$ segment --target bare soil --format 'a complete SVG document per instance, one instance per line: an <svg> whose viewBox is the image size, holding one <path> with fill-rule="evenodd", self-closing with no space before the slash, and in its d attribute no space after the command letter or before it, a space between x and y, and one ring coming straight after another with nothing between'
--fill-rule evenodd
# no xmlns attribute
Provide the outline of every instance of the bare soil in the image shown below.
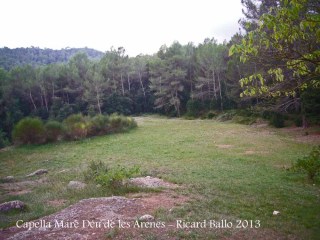
<svg viewBox="0 0 320 240"><path fill-rule="evenodd" d="M134 227L140 217L146 214L154 215L158 209L169 212L175 207L179 206L188 201L188 198L177 194L172 188L178 185L165 182L160 179L148 177L144 178L139 178L135 181L139 186L156 187L168 187L160 193L144 193L130 194L126 197L121 197L117 196L85 199L58 212L48 216L27 223L27 225L22 225L22 221L18 223L19 227L15 226L0 231L0 239L60 239L105 239L108 235L115 239L122 239L126 236L131 236L130 239L141 239L141 232L148 231L148 235L153 232L157 235L164 231L168 231L168 228L144 228ZM11 183L5 183L8 189L19 189L20 192L22 187L33 185L35 181L27 181L29 182ZM61 199L47 202L48 205L55 206L59 206L65 204L65 200ZM161 220L154 219L155 224ZM131 226L126 228L129 224Z"/></svg>

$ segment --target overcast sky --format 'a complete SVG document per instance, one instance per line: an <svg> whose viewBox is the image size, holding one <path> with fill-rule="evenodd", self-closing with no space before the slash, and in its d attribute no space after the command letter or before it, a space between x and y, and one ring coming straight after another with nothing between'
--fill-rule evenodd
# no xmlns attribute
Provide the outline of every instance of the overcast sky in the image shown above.
<svg viewBox="0 0 320 240"><path fill-rule="evenodd" d="M5 46L10 48L35 46L34 47L58 49L69 47L88 47L103 51L109 50L111 46L118 47L122 45L131 56L141 54L152 54L157 52L161 45L165 44L170 45L174 40L184 44L191 42L198 44L208 37L214 37L220 42L227 40L239 29L238 21L242 16L240 0L0 0L0 7L1 11L0 18L0 48Z"/></svg>

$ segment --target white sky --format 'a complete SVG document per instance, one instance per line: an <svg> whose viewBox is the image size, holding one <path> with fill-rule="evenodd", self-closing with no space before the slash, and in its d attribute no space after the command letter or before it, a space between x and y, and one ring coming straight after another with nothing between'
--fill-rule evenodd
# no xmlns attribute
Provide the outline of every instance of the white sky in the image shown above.
<svg viewBox="0 0 320 240"><path fill-rule="evenodd" d="M34 47L58 49L69 47L88 47L103 51L109 50L111 46L118 47L123 45L129 55L134 56L141 53L146 54L156 53L163 44L169 45L176 40L183 44L190 42L197 44L208 38L215 37L220 42L227 40L239 29L238 21L242 16L241 0L0 0L0 48L5 46L10 48L35 46Z"/></svg>

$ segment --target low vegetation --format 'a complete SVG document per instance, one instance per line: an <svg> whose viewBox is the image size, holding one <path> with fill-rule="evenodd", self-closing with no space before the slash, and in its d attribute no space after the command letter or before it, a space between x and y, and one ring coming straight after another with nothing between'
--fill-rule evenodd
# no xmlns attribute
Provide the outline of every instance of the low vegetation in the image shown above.
<svg viewBox="0 0 320 240"><path fill-rule="evenodd" d="M299 159L297 161L294 165L293 168L295 170L301 170L307 173L308 177L311 181L314 181L316 176L320 173L320 146L316 147L309 153L309 155Z"/></svg>
<svg viewBox="0 0 320 240"><path fill-rule="evenodd" d="M317 239L320 230L319 187L320 182L319 175L315 175L312 183L305 178L305 173L288 171L292 163L303 158L319 143L319 138L314 138L319 129L309 129L309 136L302 131L272 128L265 126L251 126L212 120L190 120L147 117L136 118L140 128L124 133L88 138L78 141L65 141L51 144L13 147L0 152L0 177L2 182L0 186L0 202L17 199L25 202L29 208L26 212L11 214L0 214L1 227L13 226L17 219L31 220L55 212L84 198L113 196L118 188L113 190L107 177L99 179L104 186L98 188L95 176L106 176L111 170L122 174L121 166L128 170L138 165L143 175L153 176L184 186L175 190L177 194L185 195L191 199L188 203L169 212L164 210L156 219L183 219L192 221L215 220L226 219L232 221L239 219L246 220L260 220L261 227L255 230L246 229L247 233L271 233L277 238ZM183 239L213 239L237 234L237 229L203 230L192 229L172 234L175 238L183 235ZM14 176L13 185L28 180L46 179L43 183L28 187L29 192L19 195L13 190L6 190L3 186L8 183L4 178L10 175ZM83 190L71 191L66 187L71 180L85 181L87 185ZM26 175L40 168L46 168L50 172L44 177L25 178ZM91 180L86 180L84 172L92 169L89 175ZM117 194L127 194L128 190L120 190ZM52 205L51 202L62 202L62 205ZM272 211L280 211L279 215L274 216Z"/></svg>
<svg viewBox="0 0 320 240"><path fill-rule="evenodd" d="M110 187L113 189L124 187L126 185L126 181L130 178L131 178L140 174L140 167L136 166L129 168L122 166L118 165L112 168L109 167L104 163L100 161L91 161L88 168L84 174L86 181L93 182L97 183L104 187Z"/></svg>
<svg viewBox="0 0 320 240"><path fill-rule="evenodd" d="M45 129L43 123L41 119L37 118L26 117L18 122L14 128L12 135L12 137L15 143L20 144L39 144L44 142L45 140Z"/></svg>
<svg viewBox="0 0 320 240"><path fill-rule="evenodd" d="M55 142L63 139L70 140L79 140L88 137L102 135L127 131L133 128L137 127L137 125L133 118L115 114L110 115L112 116L100 115L93 117L88 117L81 114L73 114L68 117L61 123L57 121L49 121L44 125L42 121L38 118L34 118L28 117L20 120L14 128L13 134L12 138L16 144L39 144L47 142Z"/></svg>

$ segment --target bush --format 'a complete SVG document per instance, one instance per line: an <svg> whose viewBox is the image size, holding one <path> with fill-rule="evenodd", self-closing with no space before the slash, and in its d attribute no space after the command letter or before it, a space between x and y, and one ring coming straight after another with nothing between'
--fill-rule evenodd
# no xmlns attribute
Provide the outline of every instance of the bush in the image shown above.
<svg viewBox="0 0 320 240"><path fill-rule="evenodd" d="M91 162L88 169L85 173L85 179L88 181L93 181L106 187L117 188L124 186L124 181L140 173L140 168L136 166L135 166L131 168L126 168L122 166L118 165L117 167L113 168L108 168L106 164L102 163L101 161L97 162L92 161L94 162Z"/></svg>
<svg viewBox="0 0 320 240"><path fill-rule="evenodd" d="M48 121L45 125L46 137L46 141L49 142L55 142L59 140L63 137L65 133L65 129L62 123L61 123L57 121Z"/></svg>
<svg viewBox="0 0 320 240"><path fill-rule="evenodd" d="M207 118L210 119L212 119L218 115L214 112L213 111L209 111L207 114Z"/></svg>
<svg viewBox="0 0 320 240"><path fill-rule="evenodd" d="M5 147L9 145L9 141L6 136L4 132L3 133L2 129L0 129L0 148L1 148Z"/></svg>
<svg viewBox="0 0 320 240"><path fill-rule="evenodd" d="M126 117L121 115L116 114L112 114L110 117L110 131L113 132L119 132L126 131L133 128L137 127L137 124L134 119L130 117Z"/></svg>
<svg viewBox="0 0 320 240"><path fill-rule="evenodd" d="M232 120L235 115L236 117L236 111L232 110L228 111L227 111L219 115L218 116L216 119L217 121L221 121L222 122Z"/></svg>
<svg viewBox="0 0 320 240"><path fill-rule="evenodd" d="M88 129L88 135L91 136L103 135L108 133L109 130L110 132L110 124L109 117L105 115L98 115L90 119Z"/></svg>
<svg viewBox="0 0 320 240"><path fill-rule="evenodd" d="M232 122L246 125L250 125L256 122L257 118L256 120L256 117L252 116L251 117L245 116L241 116L237 115L232 118Z"/></svg>
<svg viewBox="0 0 320 240"><path fill-rule="evenodd" d="M186 104L187 111L186 116L189 117L193 117L195 118L200 116L200 112L203 111L204 106L203 105L201 101L197 100L189 100Z"/></svg>
<svg viewBox="0 0 320 240"><path fill-rule="evenodd" d="M298 127L302 127L303 123L302 117L298 116L297 115L294 119L295 126Z"/></svg>
<svg viewBox="0 0 320 240"><path fill-rule="evenodd" d="M301 170L307 173L308 174L308 178L313 181L316 175L320 173L320 146L319 146L317 147L316 147L311 151L309 155L301 159L298 159L296 163L293 167L294 170Z"/></svg>
<svg viewBox="0 0 320 240"><path fill-rule="evenodd" d="M109 169L107 173L98 175L95 179L97 183L102 185L103 186L114 188L118 188L123 186L125 181L126 180L140 173L140 168L138 167L126 168L122 166L118 165L117 167L110 169Z"/></svg>
<svg viewBox="0 0 320 240"><path fill-rule="evenodd" d="M18 122L15 126L13 130L12 136L14 143L31 144L39 144L44 142L45 140L45 129L42 121L38 118L36 118L26 117Z"/></svg>
<svg viewBox="0 0 320 240"><path fill-rule="evenodd" d="M65 124L66 130L66 135L67 139L72 140L78 140L86 137L88 132L88 123L85 117L81 114L75 114L71 115L62 122Z"/></svg>
<svg viewBox="0 0 320 240"><path fill-rule="evenodd" d="M284 127L285 120L283 115L281 113L275 112L274 112L271 117L270 120L270 125L271 125L277 128L281 128Z"/></svg>
<svg viewBox="0 0 320 240"><path fill-rule="evenodd" d="M96 177L102 174L102 175L107 173L108 172L108 168L106 164L100 161L91 161L88 167L87 171L84 172L84 176L86 181L95 181Z"/></svg>

